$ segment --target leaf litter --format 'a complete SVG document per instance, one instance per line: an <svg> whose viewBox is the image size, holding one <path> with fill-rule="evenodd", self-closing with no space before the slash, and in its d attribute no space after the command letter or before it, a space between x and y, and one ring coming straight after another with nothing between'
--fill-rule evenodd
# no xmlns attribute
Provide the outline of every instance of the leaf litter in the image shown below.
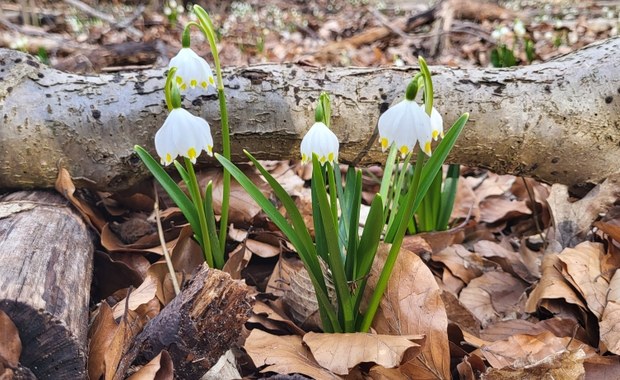
<svg viewBox="0 0 620 380"><path fill-rule="evenodd" d="M620 368L620 278L618 274L620 239L619 185L615 176L576 197L563 185L548 186L531 179L491 173L481 169L463 168L449 233L436 235L425 234L407 239L371 334L354 334L346 338L315 333L320 327L311 287L303 281L303 267L288 243L246 194L234 190L228 251L231 256L226 270L255 288L257 301L236 355L243 376L282 374L300 374L319 379L341 378L346 375L379 378L448 379L455 373L462 379L539 378L612 378ZM133 338L174 296L152 215L154 195L151 183L119 194L99 193L76 187L65 169L61 169L56 188L78 209L99 235L93 292L99 301L91 310L88 375L94 379L130 375L136 379L171 379L173 363L165 350L150 363L121 374L115 373ZM315 65L381 65L414 63L418 54L433 50L434 39L418 37L431 30L425 25L412 32L397 29L401 19L422 10L413 5L388 2L383 12L395 20L387 37L377 38L353 47L351 37L386 26L371 5L356 8L347 2L319 2L295 8L291 2L279 1L276 9L252 1L246 4L261 17L251 18L252 12L241 12L238 4L214 13L223 27L222 58L227 65L286 60ZM451 42L434 62L455 66L487 65L494 42L489 39L491 31L502 26L512 27L516 18L522 18L535 43L538 60L544 60L616 33L599 7L572 3L564 8L557 2L544 9L517 10L510 1L498 10L489 5L487 13L472 14L461 8L452 27ZM180 212L158 187L164 233L180 283L187 282L201 262L200 252ZM309 226L312 222L308 167L292 161L273 161L267 166L294 198ZM14 368L18 359L18 336L11 335L10 323L1 318L5 351L0 354L1 374ZM176 50L180 40L159 21L148 30L151 38L162 39ZM377 188L378 168L370 168L364 178L363 199L369 203ZM219 170L206 169L198 173L202 184L213 181L216 211L221 179ZM106 35L88 26L92 44L106 41ZM68 64L72 54L60 50L51 63ZM595 19L562 17L589 11ZM250 166L245 170L257 184L262 180ZM161 20L161 15L146 12L147 20ZM479 23L480 29L471 29L467 16ZM107 33L121 43L127 35ZM292 33L282 33L283 25L293 25ZM524 52L518 52L518 60L525 62ZM281 26L263 25L265 19ZM276 32L263 35L266 26ZM390 355L377 348L387 346ZM337 43L340 54L332 55Z"/></svg>

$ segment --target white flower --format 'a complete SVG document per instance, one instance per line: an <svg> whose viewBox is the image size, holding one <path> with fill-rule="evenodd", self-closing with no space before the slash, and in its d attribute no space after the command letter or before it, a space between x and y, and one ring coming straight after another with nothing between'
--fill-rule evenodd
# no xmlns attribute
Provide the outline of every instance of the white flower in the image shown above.
<svg viewBox="0 0 620 380"><path fill-rule="evenodd" d="M433 107L432 110L430 118L431 127L432 133L432 137L434 141L437 141L438 137L444 137L443 126L443 121L442 117L437 110Z"/></svg>
<svg viewBox="0 0 620 380"><path fill-rule="evenodd" d="M337 162L339 145L338 137L322 122L316 122L306 134L302 140L300 149L302 156L302 162L305 163L312 161L313 154L317 155L320 162L323 163L327 161L334 163Z"/></svg>
<svg viewBox="0 0 620 380"><path fill-rule="evenodd" d="M210 155L213 155L213 139L211 133L209 124L203 119L194 115L182 108L176 108L171 111L163 125L157 132L155 136L155 147L158 154L163 165L168 165L179 155L190 159L193 164L203 149Z"/></svg>
<svg viewBox="0 0 620 380"><path fill-rule="evenodd" d="M521 20L516 20L514 24L513 29L514 33L519 37L523 37L526 33L526 30L524 24Z"/></svg>
<svg viewBox="0 0 620 380"><path fill-rule="evenodd" d="M380 141L383 151L389 148L393 142L395 143L403 158L415 147L417 141L420 145L421 149L429 156L431 155L431 141L433 134L431 124L431 119L426 113L423 108L414 101L405 99L382 114L378 122Z"/></svg>
<svg viewBox="0 0 620 380"><path fill-rule="evenodd" d="M169 68L176 67L175 79L180 89L181 90L185 90L189 87L193 88L199 85L205 89L210 85L215 87L215 80L211 68L207 62L190 48L182 48L177 55L170 60Z"/></svg>

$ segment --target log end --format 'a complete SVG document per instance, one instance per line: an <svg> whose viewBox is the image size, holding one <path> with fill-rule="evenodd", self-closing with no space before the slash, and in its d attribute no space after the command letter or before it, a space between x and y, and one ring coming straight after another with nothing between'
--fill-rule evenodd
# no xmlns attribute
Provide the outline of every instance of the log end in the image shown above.
<svg viewBox="0 0 620 380"><path fill-rule="evenodd" d="M63 322L44 310L36 310L23 302L5 300L0 301L0 307L11 319L18 329L22 345L22 353L20 357L20 364L35 375L37 379L86 379L86 354L79 339L74 336Z"/></svg>

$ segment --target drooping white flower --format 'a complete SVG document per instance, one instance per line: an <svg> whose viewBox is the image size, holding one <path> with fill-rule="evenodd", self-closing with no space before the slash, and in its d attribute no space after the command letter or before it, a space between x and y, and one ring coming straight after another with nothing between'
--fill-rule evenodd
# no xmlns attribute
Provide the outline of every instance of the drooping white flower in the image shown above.
<svg viewBox="0 0 620 380"><path fill-rule="evenodd" d="M333 163L337 162L338 157L339 143L337 136L322 122L316 122L306 134L302 140L300 149L302 156L302 162L305 163L312 161L313 154L317 155L320 162L324 163L327 161Z"/></svg>
<svg viewBox="0 0 620 380"><path fill-rule="evenodd" d="M432 132L432 137L434 141L437 141L438 137L444 137L443 126L443 121L442 117L438 111L433 107L432 110L430 117L431 128Z"/></svg>
<svg viewBox="0 0 620 380"><path fill-rule="evenodd" d="M415 101L405 99L387 110L380 118L378 122L380 141L383 151L387 150L393 142L395 143L403 158L419 143L423 152L429 156L431 155L431 141L433 134L431 124L431 119L425 111L423 107L419 106Z"/></svg>
<svg viewBox="0 0 620 380"><path fill-rule="evenodd" d="M163 165L169 165L179 155L190 159L192 163L195 163L202 150L206 151L209 155L213 155L213 139L211 134L210 127L206 120L193 115L184 109L180 108L176 108L171 111L163 125L157 132L155 136L155 147L160 160Z"/></svg>
<svg viewBox="0 0 620 380"><path fill-rule="evenodd" d="M175 79L181 91L185 90L189 87L193 88L197 86L201 86L205 89L209 86L215 87L215 82L212 70L207 62L190 48L181 48L178 54L170 60L168 68L176 67Z"/></svg>

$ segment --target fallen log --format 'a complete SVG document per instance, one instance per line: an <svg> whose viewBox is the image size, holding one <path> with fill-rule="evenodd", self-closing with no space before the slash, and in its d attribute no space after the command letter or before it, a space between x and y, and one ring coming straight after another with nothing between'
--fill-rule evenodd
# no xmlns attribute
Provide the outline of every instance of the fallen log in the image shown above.
<svg viewBox="0 0 620 380"><path fill-rule="evenodd" d="M88 307L93 255L93 245L89 231L79 215L73 211L67 201L54 192L37 191L33 192L18 192L0 197L0 309L8 315L18 329L22 347L20 359L20 378L31 378L24 375L31 372L39 379L86 379L86 344L88 324Z"/></svg>
<svg viewBox="0 0 620 380"><path fill-rule="evenodd" d="M155 317L145 326L143 331L137 336L129 352L124 356L116 373L122 376L127 368L137 359L139 363L145 364L165 349L168 352L174 364L175 377L182 379L200 379L232 346L236 345L244 324L250 316L253 300L248 287L242 281L234 280L225 272L208 268L205 263L181 292Z"/></svg>
<svg viewBox="0 0 620 380"><path fill-rule="evenodd" d="M464 112L470 112L470 121L448 160L462 164L487 167L497 172L533 176L548 182L572 185L598 182L619 170L620 154L620 77L617 70L620 60L620 37L616 37L545 63L511 69L458 69L432 66L436 91L436 107L443 113L445 124L450 125ZM149 175L133 150L134 143L153 151L153 137L167 115L163 94L163 70L149 70L124 74L85 76L63 73L39 64L33 57L9 50L0 50L0 114L2 118L0 145L0 188L52 187L56 178L58 164L68 169L78 185L104 190L118 190L130 187ZM231 121L233 159L246 161L241 150L248 149L260 159L299 158L298 147L302 137L312 123L314 103L321 91L329 91L333 101L333 129L341 141L341 161L365 164L384 162L384 157L376 141L376 121L394 100L402 98L407 81L416 72L417 68L319 68L296 65L264 65L227 69L224 74ZM215 93L212 89L208 94L192 93L186 96L183 105L209 121L214 131L219 129L219 110Z"/></svg>

